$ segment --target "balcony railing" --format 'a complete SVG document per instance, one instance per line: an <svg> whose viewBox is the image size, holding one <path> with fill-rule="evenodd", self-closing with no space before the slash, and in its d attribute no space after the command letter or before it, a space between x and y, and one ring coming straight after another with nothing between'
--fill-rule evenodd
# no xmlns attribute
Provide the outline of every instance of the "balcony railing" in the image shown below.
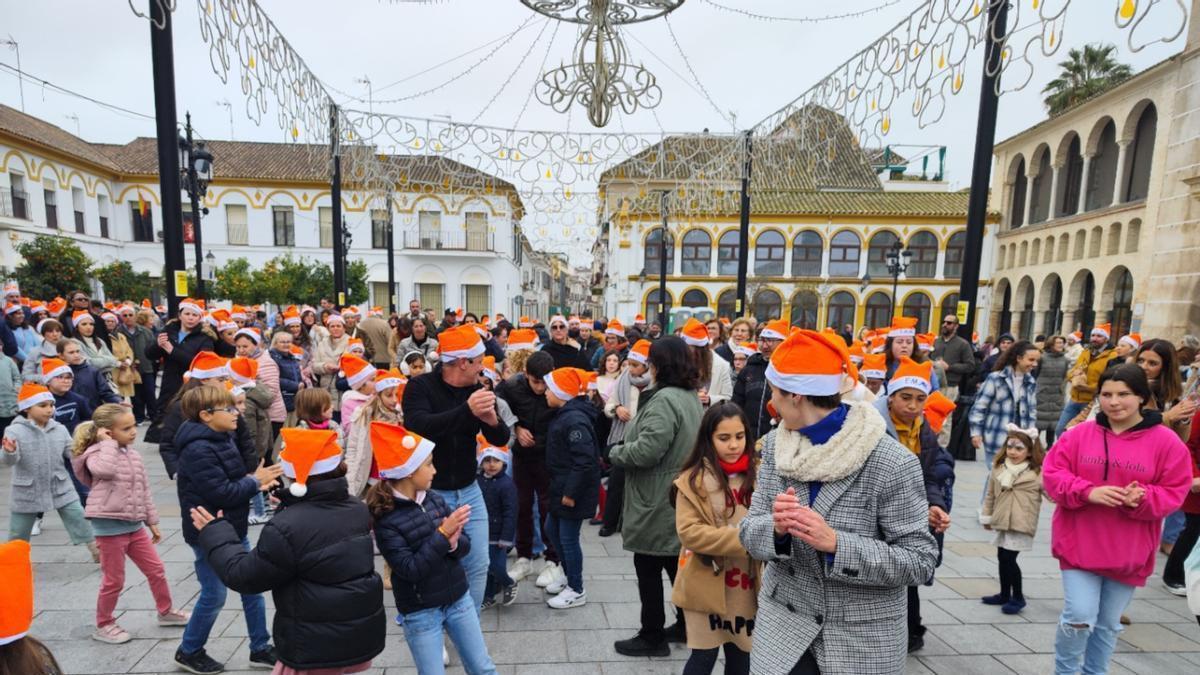
<svg viewBox="0 0 1200 675"><path fill-rule="evenodd" d="M0 191L0 216L16 218L26 220L30 220L28 212L28 194L22 191L9 189L8 191Z"/></svg>
<svg viewBox="0 0 1200 675"><path fill-rule="evenodd" d="M494 235L486 232L447 232L439 230L431 230L420 232L405 232L403 239L403 248L413 250L442 251L469 251L490 252L495 251L494 240Z"/></svg>

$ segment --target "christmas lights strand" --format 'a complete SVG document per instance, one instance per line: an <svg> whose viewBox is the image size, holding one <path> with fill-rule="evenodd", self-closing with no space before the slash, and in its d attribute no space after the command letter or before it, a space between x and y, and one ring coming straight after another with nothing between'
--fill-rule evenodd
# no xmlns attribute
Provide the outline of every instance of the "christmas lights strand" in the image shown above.
<svg viewBox="0 0 1200 675"><path fill-rule="evenodd" d="M543 20L541 29L519 61L516 66L488 101L471 120L471 124L477 122L491 107L503 92L507 90L508 86L516 75L525 64L535 48L542 38L550 24L549 18Z"/></svg>
<svg viewBox="0 0 1200 675"><path fill-rule="evenodd" d="M138 17L150 21L155 28L161 30L165 28L165 17L169 14L174 12L176 8L176 0L154 0L163 19L159 20L153 19L151 15L143 11L134 4L134 0L127 0L129 6L132 12Z"/></svg>
<svg viewBox="0 0 1200 675"><path fill-rule="evenodd" d="M554 30L548 42L541 62L535 74L534 82L531 86L521 107L512 125L513 128L519 128L522 118L534 96L538 81L544 71L552 48L556 40L558 30L562 26L561 22L556 22Z"/></svg>
<svg viewBox="0 0 1200 675"><path fill-rule="evenodd" d="M819 23L860 17L879 12L900 2L900 0L888 0L879 5L854 11L830 15L810 17L795 17L775 16L752 12L744 9L726 5L710 0L703 0L706 4L719 10L740 15L757 20L773 22L811 23Z"/></svg>
<svg viewBox="0 0 1200 675"><path fill-rule="evenodd" d="M1153 44L1172 42L1181 36L1186 27L1189 11L1187 4L1182 0L1116 0L1115 21L1118 28L1127 30L1127 43L1131 52L1136 53ZM1161 27L1161 35L1144 38L1139 35L1139 30L1143 31L1153 29L1153 25L1148 28L1143 28L1148 17L1166 15L1166 9L1155 11L1156 7L1169 7L1173 5L1177 11L1176 21L1173 29L1169 17L1161 20L1168 23Z"/></svg>
<svg viewBox="0 0 1200 675"><path fill-rule="evenodd" d="M676 49L696 84L709 104L725 121L729 122L732 128L736 128L736 122L716 104L708 90L698 76L689 59L683 49L672 27L669 16L664 16L663 19Z"/></svg>

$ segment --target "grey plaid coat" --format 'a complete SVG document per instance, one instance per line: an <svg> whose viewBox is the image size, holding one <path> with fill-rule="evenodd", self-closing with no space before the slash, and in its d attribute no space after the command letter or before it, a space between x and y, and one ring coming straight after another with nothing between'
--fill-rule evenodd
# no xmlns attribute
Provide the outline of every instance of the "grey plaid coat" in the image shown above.
<svg viewBox="0 0 1200 675"><path fill-rule="evenodd" d="M781 476L775 467L775 431L765 437L761 463L749 513L740 524L740 539L754 558L765 561L750 664L753 673L788 673L810 647L823 675L890 675L904 672L906 660L906 586L922 584L932 576L937 558L937 546L928 528L928 507L919 459L885 434L880 435L862 467L842 479L823 484L813 507L837 533L837 552L829 565L824 554L797 540L791 540L790 549L777 553L772 516L774 497L792 486L803 501L807 501L808 483Z"/></svg>

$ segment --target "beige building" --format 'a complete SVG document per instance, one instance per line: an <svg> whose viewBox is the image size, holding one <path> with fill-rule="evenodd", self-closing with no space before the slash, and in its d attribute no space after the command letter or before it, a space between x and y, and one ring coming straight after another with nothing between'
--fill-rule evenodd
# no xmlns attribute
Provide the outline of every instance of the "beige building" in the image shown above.
<svg viewBox="0 0 1200 675"><path fill-rule="evenodd" d="M1193 200L1200 198L1200 122L1195 110L1200 102L1200 27L1194 24L1185 50L1113 88L995 145L994 208L1003 212L993 277L991 330L1029 338L1081 329L1086 333L1094 324L1112 322L1115 335L1132 331L1173 340L1200 329L1200 258L1200 212Z"/></svg>

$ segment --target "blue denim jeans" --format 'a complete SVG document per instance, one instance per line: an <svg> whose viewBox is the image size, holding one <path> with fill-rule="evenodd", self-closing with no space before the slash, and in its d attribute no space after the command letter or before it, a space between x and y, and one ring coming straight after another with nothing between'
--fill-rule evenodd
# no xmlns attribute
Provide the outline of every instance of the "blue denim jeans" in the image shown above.
<svg viewBox="0 0 1200 675"><path fill-rule="evenodd" d="M489 560L488 577L485 592L485 598L489 599L494 598L498 591L509 588L515 583L507 572L507 548L488 543Z"/></svg>
<svg viewBox="0 0 1200 675"><path fill-rule="evenodd" d="M1185 513L1181 510L1177 510L1169 515L1164 520L1160 542L1167 544L1175 544L1183 530L1186 523Z"/></svg>
<svg viewBox="0 0 1200 675"><path fill-rule="evenodd" d="M464 531L470 540L470 551L461 561L468 580L470 594L478 611L482 604L487 583L489 562L488 545L489 532L487 507L478 484L473 481L469 486L456 490L434 490L445 502L452 511L465 503L471 506L471 514Z"/></svg>
<svg viewBox="0 0 1200 675"><path fill-rule="evenodd" d="M469 592L450 605L426 609L402 615L404 635L418 672L423 675L445 673L442 659L443 641L443 630L448 633L463 663L464 668L468 674L488 674L497 672L484 642L478 614L479 605L473 601Z"/></svg>
<svg viewBox="0 0 1200 675"><path fill-rule="evenodd" d="M200 592L184 631L179 650L185 654L192 654L204 648L212 628L226 600L227 588L207 562L203 549L193 545L192 549L195 556L194 568L200 587ZM244 616L249 636L251 653L265 650L270 645L270 634L267 627L264 600L261 594L241 595ZM250 551L249 541L244 537L241 542L244 550Z"/></svg>
<svg viewBox="0 0 1200 675"><path fill-rule="evenodd" d="M1055 429L1056 438L1060 438L1065 430L1067 424L1075 417L1086 408L1088 404L1068 401L1065 404Z"/></svg>
<svg viewBox="0 0 1200 675"><path fill-rule="evenodd" d="M571 589L580 593L584 591L582 575L583 563L583 556L580 544L580 533L583 520L560 518L551 513L547 519L546 530L551 542L558 554Z"/></svg>
<svg viewBox="0 0 1200 675"><path fill-rule="evenodd" d="M1056 635L1055 646L1055 675L1074 675L1080 671L1085 675L1101 675L1108 672L1110 659L1121 630L1120 617L1134 595L1136 588L1083 570L1063 570L1064 607Z"/></svg>

